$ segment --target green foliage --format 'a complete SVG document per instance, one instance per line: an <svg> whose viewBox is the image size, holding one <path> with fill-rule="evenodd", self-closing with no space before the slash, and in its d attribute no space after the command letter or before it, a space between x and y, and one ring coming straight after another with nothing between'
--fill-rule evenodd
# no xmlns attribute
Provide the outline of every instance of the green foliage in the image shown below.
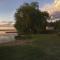
<svg viewBox="0 0 60 60"><path fill-rule="evenodd" d="M57 32L60 32L60 21L58 21L54 23L55 30L57 30Z"/></svg>
<svg viewBox="0 0 60 60"><path fill-rule="evenodd" d="M46 12L42 12L40 11L38 6L39 6L37 2L33 2L30 4L26 3L19 8L17 10L15 14L15 19L16 21L15 26L19 34L25 34L30 33L28 34L33 33L40 33L41 31L45 31L46 25L46 21L49 16L50 15Z"/></svg>

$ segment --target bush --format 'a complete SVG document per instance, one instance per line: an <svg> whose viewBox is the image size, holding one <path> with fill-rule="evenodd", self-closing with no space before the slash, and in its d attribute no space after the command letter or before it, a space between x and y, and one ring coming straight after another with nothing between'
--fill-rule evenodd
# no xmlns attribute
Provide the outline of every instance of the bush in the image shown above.
<svg viewBox="0 0 60 60"><path fill-rule="evenodd" d="M33 37L30 35L18 35L20 36L15 36L15 39L18 40L25 39L23 40L27 39L31 39Z"/></svg>

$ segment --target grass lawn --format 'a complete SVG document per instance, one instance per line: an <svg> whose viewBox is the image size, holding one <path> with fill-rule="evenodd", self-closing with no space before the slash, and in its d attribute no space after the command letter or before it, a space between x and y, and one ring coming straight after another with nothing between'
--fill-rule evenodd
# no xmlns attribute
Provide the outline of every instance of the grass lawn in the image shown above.
<svg viewBox="0 0 60 60"><path fill-rule="evenodd" d="M41 34L37 35L29 35L31 38L28 39L32 41L32 45L24 45L18 46L20 45L16 46L0 46L0 60L60 60L60 36L59 36L56 34ZM26 37L26 39L27 39L27 38Z"/></svg>

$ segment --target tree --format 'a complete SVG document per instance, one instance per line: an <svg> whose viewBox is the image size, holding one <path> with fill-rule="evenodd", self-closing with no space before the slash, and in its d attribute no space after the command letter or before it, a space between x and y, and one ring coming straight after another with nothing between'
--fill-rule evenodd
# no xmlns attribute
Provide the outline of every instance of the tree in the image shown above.
<svg viewBox="0 0 60 60"><path fill-rule="evenodd" d="M55 30L58 32L60 32L60 19L58 22L57 20L54 24Z"/></svg>
<svg viewBox="0 0 60 60"><path fill-rule="evenodd" d="M38 2L33 2L32 1L31 6L37 9L39 9L39 7Z"/></svg>
<svg viewBox="0 0 60 60"><path fill-rule="evenodd" d="M49 16L50 15L46 12L41 12L38 8L39 4L38 6L37 2L33 2L30 4L26 3L19 8L17 10L15 14L15 19L16 21L15 26L17 30L17 31L19 34L23 33L21 34L34 33L39 33L43 30L44 31L46 27L45 23L46 25L46 21Z"/></svg>

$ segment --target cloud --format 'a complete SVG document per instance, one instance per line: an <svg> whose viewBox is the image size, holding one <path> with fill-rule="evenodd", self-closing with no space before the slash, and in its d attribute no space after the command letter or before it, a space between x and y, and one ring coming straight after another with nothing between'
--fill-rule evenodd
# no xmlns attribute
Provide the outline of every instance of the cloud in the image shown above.
<svg viewBox="0 0 60 60"><path fill-rule="evenodd" d="M60 11L60 0L54 0L52 4L47 4L44 6L43 6L42 10L47 11L51 14L57 11Z"/></svg>

